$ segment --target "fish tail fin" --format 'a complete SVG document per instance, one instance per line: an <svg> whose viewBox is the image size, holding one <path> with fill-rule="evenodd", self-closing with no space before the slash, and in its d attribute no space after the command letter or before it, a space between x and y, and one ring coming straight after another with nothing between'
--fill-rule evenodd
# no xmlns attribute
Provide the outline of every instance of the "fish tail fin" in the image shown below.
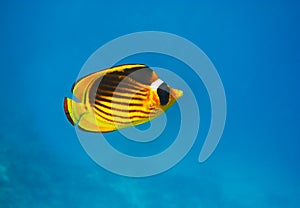
<svg viewBox="0 0 300 208"><path fill-rule="evenodd" d="M82 116L85 112L85 107L83 103L79 103L69 98L65 97L64 100L64 110L67 117L69 121L72 125L76 125L79 121Z"/></svg>
<svg viewBox="0 0 300 208"><path fill-rule="evenodd" d="M69 98L65 98L64 101L64 110L68 120L74 126L78 126L81 130L91 132L107 132L112 130L106 130L106 125L99 127L100 123L96 120L95 114L87 109L87 107L84 103L80 103L73 100Z"/></svg>

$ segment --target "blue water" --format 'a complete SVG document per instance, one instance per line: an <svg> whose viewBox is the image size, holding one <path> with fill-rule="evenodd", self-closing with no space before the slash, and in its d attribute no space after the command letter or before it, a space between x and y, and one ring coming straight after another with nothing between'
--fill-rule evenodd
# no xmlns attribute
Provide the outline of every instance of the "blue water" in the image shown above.
<svg viewBox="0 0 300 208"><path fill-rule="evenodd" d="M281 1L251 1L240 3L233 1L187 2L171 1L158 1L125 3L92 1L52 1L48 4L40 1L19 1L1 2L0 10L1 76L0 163L0 207L158 207L283 207L300 207L299 126L299 105L300 34L299 23L300 15L299 4L295 1ZM204 87L191 71L183 73L184 64L169 57L147 54L130 57L130 61L171 68L176 73L183 76L193 89L201 106L201 127L196 143L186 157L177 165L168 171L161 174L145 178L129 178L113 174L102 168L92 161L80 145L73 127L68 122L63 112L62 101L65 96L71 97L70 89L84 63L91 54L102 45L115 38L129 33L149 30L162 31L176 34L192 41L206 53L215 65L223 82L226 93L228 109L225 131L216 150L210 158L202 164L197 162L199 152L208 130L210 118L210 108L209 99ZM109 134L107 138L116 147L136 155L153 154L161 151L173 141L167 136L163 136L149 149L144 146L132 145L122 140L117 132ZM174 119L167 127L168 135L175 135L178 124L178 105L167 111L167 116Z"/></svg>

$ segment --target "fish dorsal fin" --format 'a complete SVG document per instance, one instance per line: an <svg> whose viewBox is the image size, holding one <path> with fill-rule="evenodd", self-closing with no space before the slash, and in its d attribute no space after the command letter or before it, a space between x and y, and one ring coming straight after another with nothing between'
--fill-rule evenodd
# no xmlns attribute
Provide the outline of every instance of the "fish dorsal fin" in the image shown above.
<svg viewBox="0 0 300 208"><path fill-rule="evenodd" d="M98 79L108 74L113 74L127 76L131 78L136 81L140 82L144 84L149 84L149 85L155 80L158 78L155 72L147 66L143 64L124 64L126 65L121 65L110 68L93 73L86 76L80 79L76 82L74 83L71 91L72 91L73 95L81 101L83 101L85 96L85 93L88 93L90 86Z"/></svg>

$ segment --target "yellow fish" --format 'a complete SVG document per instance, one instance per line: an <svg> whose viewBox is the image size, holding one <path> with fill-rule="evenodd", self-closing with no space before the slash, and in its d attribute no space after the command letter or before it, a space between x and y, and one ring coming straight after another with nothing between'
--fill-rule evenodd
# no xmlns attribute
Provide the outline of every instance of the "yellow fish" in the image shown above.
<svg viewBox="0 0 300 208"><path fill-rule="evenodd" d="M67 117L72 125L77 125L82 130L90 132L109 132L147 122L155 118L160 115L176 102L176 100L182 96L182 91L171 88L157 76L155 72L147 66L143 64L127 64L106 69L93 73L82 78L75 83L72 88L72 92L79 101L79 103L69 98L64 98L64 110Z"/></svg>

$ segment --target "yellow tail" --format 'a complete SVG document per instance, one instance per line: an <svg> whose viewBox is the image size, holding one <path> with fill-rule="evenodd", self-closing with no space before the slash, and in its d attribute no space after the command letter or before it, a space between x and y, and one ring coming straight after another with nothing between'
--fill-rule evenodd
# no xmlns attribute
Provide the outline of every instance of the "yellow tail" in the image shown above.
<svg viewBox="0 0 300 208"><path fill-rule="evenodd" d="M81 130L91 132L107 132L116 130L114 125L109 125L100 121L97 121L95 115L91 109L89 110L85 104L81 103L79 103L69 98L65 98L64 101L64 110L67 117L69 121L73 126L77 125Z"/></svg>
<svg viewBox="0 0 300 208"><path fill-rule="evenodd" d="M84 104L80 103L77 102L69 98L65 98L64 101L64 110L67 117L69 121L72 125L77 125L81 117L86 111Z"/></svg>

